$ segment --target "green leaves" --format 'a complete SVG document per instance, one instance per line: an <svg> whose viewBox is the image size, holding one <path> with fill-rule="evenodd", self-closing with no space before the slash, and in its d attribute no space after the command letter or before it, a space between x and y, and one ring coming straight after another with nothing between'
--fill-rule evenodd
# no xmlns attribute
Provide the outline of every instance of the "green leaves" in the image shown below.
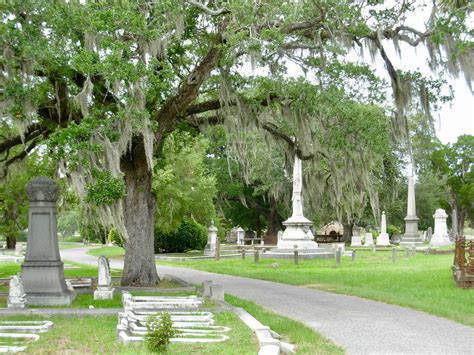
<svg viewBox="0 0 474 355"><path fill-rule="evenodd" d="M93 170L92 173L95 179L95 183L87 185L87 196L86 201L94 204L98 206L107 204L111 204L117 200L123 197L125 190L125 185L124 181L122 177L113 177L111 172L106 170L105 171Z"/></svg>
<svg viewBox="0 0 474 355"><path fill-rule="evenodd" d="M200 223L207 225L215 215L213 200L216 193L216 180L206 169L204 162L208 141L200 135L193 137L190 133L183 131L177 131L166 138L163 150L163 157L157 162L153 182L153 189L156 195L157 207L156 223L163 232L172 232L178 228L183 218L191 216Z"/></svg>

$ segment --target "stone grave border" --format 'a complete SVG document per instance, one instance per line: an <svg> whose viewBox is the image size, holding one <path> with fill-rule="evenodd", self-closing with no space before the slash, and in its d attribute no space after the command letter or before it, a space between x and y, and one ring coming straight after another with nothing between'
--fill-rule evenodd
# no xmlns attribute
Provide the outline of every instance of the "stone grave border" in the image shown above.
<svg viewBox="0 0 474 355"><path fill-rule="evenodd" d="M53 327L54 323L50 321L0 321L0 338L4 338L23 339L32 341L36 341L40 339L40 336L36 333L44 333L48 331ZM26 351L27 347L27 344L18 346L18 344L13 345L0 345L0 353L3 352L13 353Z"/></svg>
<svg viewBox="0 0 474 355"><path fill-rule="evenodd" d="M281 341L279 335L268 327L264 325L252 316L242 308L233 306L223 300L223 288L219 285L214 284L210 282L207 297L220 305L220 307L210 308L177 308L170 311L175 312L186 311L219 313L223 311L230 311L237 315L255 334L259 343L259 354L266 354L295 353L295 346ZM1 308L0 315L8 316L15 315L29 315L52 316L58 315L74 317L89 316L103 316L118 315L125 309L121 308L99 308L95 309L79 308L37 308L15 309ZM142 291L146 290L152 292L167 290L171 292L184 290L195 291L198 293L204 293L195 287L188 284L180 280L187 285L182 288L165 289L133 287L131 288L121 288L120 291ZM26 349L18 347L20 352ZM137 297L147 297L145 296L134 296ZM212 290L215 289L214 296ZM8 350L13 351L14 349Z"/></svg>

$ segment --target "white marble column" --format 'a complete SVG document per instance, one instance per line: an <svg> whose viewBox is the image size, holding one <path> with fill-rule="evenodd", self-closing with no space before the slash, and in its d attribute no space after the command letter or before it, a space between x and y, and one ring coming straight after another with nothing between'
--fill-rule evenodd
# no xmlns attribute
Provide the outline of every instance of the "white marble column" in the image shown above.
<svg viewBox="0 0 474 355"><path fill-rule="evenodd" d="M376 245L379 246L386 246L390 245L389 236L387 233L386 228L386 217L385 212L382 212L381 223L381 231L378 237L377 238Z"/></svg>
<svg viewBox="0 0 474 355"><path fill-rule="evenodd" d="M318 248L318 246L310 229L312 222L304 217L303 210L302 183L302 162L299 157L295 154L295 157L293 169L293 181L292 204L292 216L283 223L286 228L282 236L278 241L277 245L277 249L282 250L294 250L295 246L300 250L314 250Z"/></svg>

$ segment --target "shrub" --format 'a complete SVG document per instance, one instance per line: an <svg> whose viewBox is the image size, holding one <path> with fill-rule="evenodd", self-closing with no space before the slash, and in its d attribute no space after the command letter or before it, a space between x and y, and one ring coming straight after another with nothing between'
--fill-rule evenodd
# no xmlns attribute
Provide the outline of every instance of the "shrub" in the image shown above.
<svg viewBox="0 0 474 355"><path fill-rule="evenodd" d="M146 345L149 351L153 353L158 352L165 352L171 339L177 332L172 326L172 322L170 314L167 312L163 312L161 315L155 314L150 315L147 319L147 332L145 338Z"/></svg>
<svg viewBox="0 0 474 355"><path fill-rule="evenodd" d="M392 236L392 235L396 235L401 234L401 229L393 225L389 224L388 226L387 224L387 233Z"/></svg>
<svg viewBox="0 0 474 355"><path fill-rule="evenodd" d="M184 218L177 231L169 233L163 233L158 226L155 226L155 253L166 252L168 253L177 252L181 253L190 250L200 250L204 248L207 242L207 232L206 228L190 218Z"/></svg>
<svg viewBox="0 0 474 355"><path fill-rule="evenodd" d="M123 247L123 239L116 229L114 228L113 228L109 230L108 236L108 240L112 243L120 247Z"/></svg>

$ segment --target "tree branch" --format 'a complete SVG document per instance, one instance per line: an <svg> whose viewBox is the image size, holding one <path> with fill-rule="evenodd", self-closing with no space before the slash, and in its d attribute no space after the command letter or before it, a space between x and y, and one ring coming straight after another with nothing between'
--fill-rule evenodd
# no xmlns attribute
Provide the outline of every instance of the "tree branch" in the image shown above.
<svg viewBox="0 0 474 355"><path fill-rule="evenodd" d="M208 14L212 16L218 16L223 14L230 13L230 11L225 8L217 9L218 10L213 10L209 8L205 5L198 1L192 0L187 0L188 3L199 8Z"/></svg>
<svg viewBox="0 0 474 355"><path fill-rule="evenodd" d="M293 138L279 130L279 129L275 124L268 122L266 122L261 125L261 127L276 137L286 142L290 148L291 151L294 151L301 160L310 160L314 158L314 154L304 155L303 154L302 150L298 147L293 139Z"/></svg>
<svg viewBox="0 0 474 355"><path fill-rule="evenodd" d="M10 149L15 146L23 143L22 137L19 135L14 137L8 138L0 142L0 154L4 153ZM24 135L24 141L27 142L34 138L38 136L42 133L40 124L36 123L31 125L27 128L27 129Z"/></svg>

